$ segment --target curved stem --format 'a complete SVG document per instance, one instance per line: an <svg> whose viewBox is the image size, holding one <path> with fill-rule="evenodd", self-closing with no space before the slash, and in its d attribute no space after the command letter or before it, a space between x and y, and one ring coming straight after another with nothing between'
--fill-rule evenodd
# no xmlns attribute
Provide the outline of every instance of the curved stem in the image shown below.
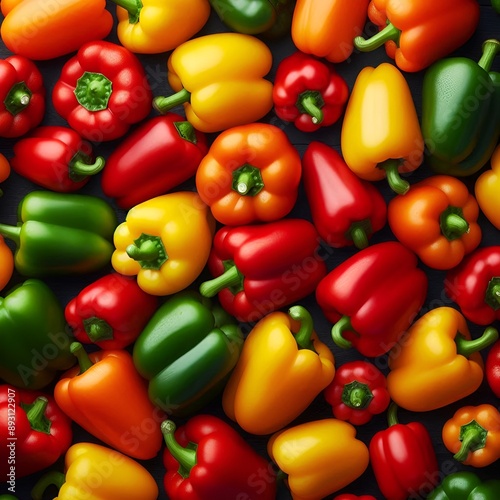
<svg viewBox="0 0 500 500"><path fill-rule="evenodd" d="M355 380L344 385L341 398L343 403L349 407L353 409L364 409L368 407L374 396L368 385Z"/></svg>
<svg viewBox="0 0 500 500"><path fill-rule="evenodd" d="M402 179L399 173L399 166L401 165L401 161L397 159L389 159L377 165L377 169L378 168L385 170L388 183L392 190L396 193L402 195L406 194L410 187L410 184L406 181Z"/></svg>
<svg viewBox="0 0 500 500"><path fill-rule="evenodd" d="M478 65L486 71L489 72L491 68L493 61L500 49L500 41L495 39L489 39L484 42L482 46L483 52L482 56L478 62Z"/></svg>
<svg viewBox="0 0 500 500"><path fill-rule="evenodd" d="M185 89L183 89L178 92L174 94L167 97L163 96L158 96L153 99L153 106L156 110L162 114L179 105L189 102L191 94Z"/></svg>
<svg viewBox="0 0 500 500"><path fill-rule="evenodd" d="M100 156L95 158L94 163L87 163L79 159L77 159L70 164L70 176L75 175L79 177L85 177L97 174L104 168L105 164L105 159Z"/></svg>
<svg viewBox="0 0 500 500"><path fill-rule="evenodd" d="M315 124L320 124L323 120L323 112L320 108L324 106L324 101L320 93L316 91L304 91L299 97L297 104L298 109L303 113L305 113L312 117L312 122Z"/></svg>
<svg viewBox="0 0 500 500"><path fill-rule="evenodd" d="M129 19L130 24L135 24L139 21L139 17L141 10L143 6L142 2L139 0L112 0L112 2L128 11Z"/></svg>
<svg viewBox="0 0 500 500"><path fill-rule="evenodd" d="M243 277L235 265L233 265L227 269L224 273L213 279L204 282L200 285L199 290L200 294L206 297L213 297L222 290L229 287L236 286L241 283Z"/></svg>
<svg viewBox="0 0 500 500"><path fill-rule="evenodd" d="M1 235L15 242L16 246L19 246L20 242L20 238L21 226L12 226L0 223L0 235Z"/></svg>
<svg viewBox="0 0 500 500"><path fill-rule="evenodd" d="M366 222L355 223L351 224L349 231L349 236L353 242L354 246L359 249L363 249L367 247L369 243L368 238L368 234L366 228L367 225Z"/></svg>
<svg viewBox="0 0 500 500"><path fill-rule="evenodd" d="M482 448L486 447L486 440L488 432L479 424L474 420L462 426L461 425L459 438L461 442L461 446L458 452L452 457L457 461L461 462L465 461L470 453Z"/></svg>
<svg viewBox="0 0 500 500"><path fill-rule="evenodd" d="M457 354L461 355L467 358L473 353L481 350L487 347L495 342L499 337L498 330L493 327L487 327L482 335L478 338L474 340L469 340L459 333L457 335L455 338L455 342L457 346Z"/></svg>
<svg viewBox="0 0 500 500"><path fill-rule="evenodd" d="M343 334L345 330L350 330L352 327L351 322L349 316L344 315L332 328L331 332L332 338L336 345L341 348L346 349L352 347L352 343L344 338Z"/></svg>
<svg viewBox="0 0 500 500"><path fill-rule="evenodd" d="M314 350L312 339L313 327L313 320L311 315L307 309L299 305L289 308L288 313L291 318L300 322L300 326L298 331L295 335L295 339L300 349L305 349Z"/></svg>
<svg viewBox="0 0 500 500"><path fill-rule="evenodd" d="M70 352L76 356L78 360L78 362L80 369L80 375L86 371L93 366L93 364L85 350L82 344L78 342L72 342L70 345Z"/></svg>
<svg viewBox="0 0 500 500"><path fill-rule="evenodd" d="M392 401L388 408L387 413L387 419L389 427L395 425L399 423L397 416L397 412L398 408L397 404L393 402Z"/></svg>
<svg viewBox="0 0 500 500"><path fill-rule="evenodd" d="M496 311L500 309L500 277L494 276L490 280L486 289L485 296L485 301L492 309Z"/></svg>
<svg viewBox="0 0 500 500"><path fill-rule="evenodd" d="M182 447L176 440L174 434L176 430L176 426L174 422L170 420L166 420L161 423L161 430L168 450L173 457L179 464L182 470L181 475L187 477L191 469L195 466L197 461L196 452L194 449L186 448Z"/></svg>
<svg viewBox="0 0 500 500"><path fill-rule="evenodd" d="M463 216L462 208L450 206L442 212L440 216L440 226L441 232L447 240L451 241L458 239L469 231L469 224Z"/></svg>
<svg viewBox="0 0 500 500"><path fill-rule="evenodd" d="M105 340L109 340L113 339L113 328L109 324L109 323L102 319L97 317L91 317L83 320L83 325L86 333L90 340L95 343Z"/></svg>
<svg viewBox="0 0 500 500"><path fill-rule="evenodd" d="M45 490L50 486L55 486L59 490L65 482L66 478L64 474L58 471L49 471L42 476L37 482L31 491L31 496L33 500L43 500Z"/></svg>
<svg viewBox="0 0 500 500"><path fill-rule="evenodd" d="M48 399L43 396L38 396L35 400L31 405L21 406L26 410L26 416L30 424L31 429L41 433L50 434L51 422L45 415L45 413L48 403Z"/></svg>
<svg viewBox="0 0 500 500"><path fill-rule="evenodd" d="M398 45L401 31L395 27L392 23L388 23L385 27L376 34L370 38L366 39L361 36L355 37L353 42L355 47L362 52L367 52L372 51L382 46L388 41L394 40Z"/></svg>

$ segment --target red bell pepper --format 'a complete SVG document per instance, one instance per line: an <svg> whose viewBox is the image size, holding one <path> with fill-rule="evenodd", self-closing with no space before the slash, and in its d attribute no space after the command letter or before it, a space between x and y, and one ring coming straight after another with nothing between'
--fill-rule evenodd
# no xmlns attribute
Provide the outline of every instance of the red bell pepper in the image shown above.
<svg viewBox="0 0 500 500"><path fill-rule="evenodd" d="M392 500L403 500L414 496L419 498L435 488L441 479L438 463L430 435L425 426L419 422L412 422L408 424L400 424L396 417L397 406L393 403L389 406L388 417L389 427L376 433L372 438L369 445L370 461L378 486L385 498Z"/></svg>
<svg viewBox="0 0 500 500"><path fill-rule="evenodd" d="M369 246L350 257L329 272L319 283L316 290L316 299L327 319L335 324L332 329L333 340L339 347L346 348L355 347L363 356L374 357L385 354L392 348L410 325L425 301L428 285L428 280L425 272L417 267L418 260L414 254L400 243L395 241L389 241Z"/></svg>
<svg viewBox="0 0 500 500"><path fill-rule="evenodd" d="M166 445L163 455L163 460L166 470L164 485L168 498L172 500L206 499L229 500L239 499L274 500L276 496L276 476L270 464L253 450L247 442L228 424L215 416L200 414L190 418L182 427L177 429L173 421L165 420L161 426Z"/></svg>
<svg viewBox="0 0 500 500"><path fill-rule="evenodd" d="M111 152L101 178L102 188L105 195L115 199L120 208L128 208L171 190L194 175L202 158L206 155L208 148L205 134L194 129L192 125L179 115L174 113L167 114L148 119L133 132Z"/></svg>
<svg viewBox="0 0 500 500"><path fill-rule="evenodd" d="M0 60L0 137L8 138L19 137L25 134L30 130L40 124L44 116L46 106L45 99L45 88L42 75L37 67L31 60L19 55L14 55Z"/></svg>
<svg viewBox="0 0 500 500"><path fill-rule="evenodd" d="M308 220L289 218L262 224L233 227L225 226L216 233L208 262L209 270L215 278L201 284L199 293L210 298L217 294L222 307L231 315L244 322L254 322L273 311L298 301L314 291L318 283L326 274L326 265L319 252L320 237L314 227Z"/></svg>
<svg viewBox="0 0 500 500"><path fill-rule="evenodd" d="M485 369L485 375L488 385L495 395L500 399L500 340L493 344L488 353L486 358Z"/></svg>
<svg viewBox="0 0 500 500"><path fill-rule="evenodd" d="M158 307L158 298L148 294L141 289L134 278L115 273L110 273L96 280L81 290L78 295L70 300L65 308L65 318L76 339L83 343L95 343L102 349L121 349L133 343L142 331Z"/></svg>
<svg viewBox="0 0 500 500"><path fill-rule="evenodd" d="M302 52L298 51L282 59L277 68L273 90L273 102L276 115L284 121L291 122L300 130L304 132L312 132L317 130L321 127L329 126L338 121L344 110L349 96L349 89L347 83L336 71L332 63Z"/></svg>
<svg viewBox="0 0 500 500"><path fill-rule="evenodd" d="M460 308L462 313L468 320L480 325L488 325L500 319L500 246L485 246L477 249L465 257L459 265L447 272L445 282L445 292Z"/></svg>
<svg viewBox="0 0 500 500"><path fill-rule="evenodd" d="M323 391L324 398L332 407L333 415L337 418L348 422L354 425L362 425L367 423L372 419L373 415L383 413L388 407L391 399L388 390L385 376L375 365L367 361L356 360L345 363L338 367L333 380Z"/></svg>
<svg viewBox="0 0 500 500"><path fill-rule="evenodd" d="M311 212L312 220L318 232L328 245L332 247L342 247L354 245L358 248L365 248L368 244L368 239L372 234L385 226L387 218L387 205L382 195L373 183L361 179L350 169L336 150L325 144L314 140L309 144L302 158L302 165L304 188Z"/></svg>
<svg viewBox="0 0 500 500"><path fill-rule="evenodd" d="M19 139L13 146L14 156L11 160L11 166L14 171L32 182L52 191L63 192L72 192L80 189L89 181L90 177L101 171L105 164L104 157L94 157L92 146L89 142L83 140L77 132L70 128L61 126L41 126L32 131L28 136Z"/></svg>
<svg viewBox="0 0 500 500"><path fill-rule="evenodd" d="M108 141L121 137L129 130L130 126L146 118L152 109L152 92L144 68L136 55L124 47L107 41L97 40L82 45L75 56L70 59L64 64L59 79L55 83L52 94L53 105L57 113L68 122L70 126L84 138L96 142Z"/></svg>
<svg viewBox="0 0 500 500"><path fill-rule="evenodd" d="M57 405L52 395L37 391L22 390L6 384L0 386L0 445L2 449L2 460L0 464L0 482L6 481L13 474L15 478L21 478L39 471L52 465L65 453L71 444L73 436L72 432L71 421Z"/></svg>

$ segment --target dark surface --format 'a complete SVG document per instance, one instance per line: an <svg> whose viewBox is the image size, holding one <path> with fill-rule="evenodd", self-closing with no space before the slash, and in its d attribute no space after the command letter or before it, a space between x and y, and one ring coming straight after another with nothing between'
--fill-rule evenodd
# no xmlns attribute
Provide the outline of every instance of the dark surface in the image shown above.
<svg viewBox="0 0 500 500"><path fill-rule="evenodd" d="M443 477L452 472L463 469L474 470L484 479L500 477L500 462L479 470L462 466L454 460L441 441L441 427L461 405L490 403L499 408L499 402L484 381L481 388L468 398L439 410L417 414L400 409L399 418L403 424L417 419L427 427L432 437ZM481 17L478 29L473 37L454 54L479 59L483 41L488 38L500 36L500 16L496 15L488 0L481 0ZM340 150L340 123L312 134L298 132L293 125L282 122L272 112L264 119L284 130L302 155L308 143L314 140L320 140ZM34 189L41 189L12 172L9 179L1 185L4 195L0 201L0 222L15 224L17 204L25 194ZM314 297L310 296L300 302L313 313L316 329L320 336L334 351L337 367L346 361L362 358L355 350L342 351L334 345L329 334L331 325L324 317L315 302ZM346 80L351 90L358 72L365 66L375 66L385 61L390 62L382 48L370 54L354 53L348 61L337 65L337 70ZM47 110L43 125L54 124L67 125L54 111L51 102L50 93L63 65L70 56L66 56L54 60L36 63L44 75L47 92ZM171 93L166 80L166 63L169 53L150 56L140 56L146 70L154 95L163 95ZM110 269L92 275L44 280L53 289L64 305L85 286ZM457 307L445 296L443 282L445 273L431 270L423 266L429 276L429 293L421 313L440 306ZM377 487L370 467L359 479L346 488L345 492L374 495L378 500L383 498ZM294 52L295 48L289 37L275 42L266 41L272 50L274 57L273 69L267 78L273 80L277 65L282 58ZM294 424L332 416L330 408L320 396ZM375 417L369 424L358 427L357 437L368 445L373 434L386 426L385 415ZM480 221L483 232L481 247L500 243L499 232L481 215ZM325 246L328 268L331 269L355 252L352 248L334 250ZM157 458L143 463L156 478L160 487L160 499L166 498L162 484L164 470L160 454ZM417 108L420 115L422 72L414 74L405 74L410 85ZM30 488L41 474L37 474L16 481L16 493L20 499L28 499ZM302 189L297 204L290 216L310 218L307 201ZM266 454L267 437L256 437L242 433L251 445L262 454ZM210 20L199 35L220 31L228 31L213 14ZM97 175L79 192L101 196L100 179ZM407 178L412 183L432 174L429 168L424 164ZM74 424L74 441L98 441ZM96 146L97 153L107 157L119 140ZM387 227L371 239L371 243L395 239ZM0 150L6 157L11 157L12 140L0 139ZM206 411L224 418L219 399L208 407ZM393 196L385 182L381 181L377 185L388 201ZM372 361L386 373L387 357L380 357ZM278 498L283 499L291 498L285 486L280 485ZM469 324L473 338L483 332L481 327ZM477 174L464 180L472 191ZM192 180L178 189L195 189ZM125 211L116 209L120 222L125 218ZM1 45L0 56L5 57L11 54ZM15 274L10 285L20 282L23 278ZM500 71L500 60L494 61L493 70ZM436 384L450 384L454 381L436 380ZM109 40L117 42L114 28ZM366 33L373 33L373 27L367 25ZM1 484L0 492L6 492L6 484ZM62 470L62 460L56 465ZM263 386L262 391L271 389ZM289 398L295 397L292 391Z"/></svg>

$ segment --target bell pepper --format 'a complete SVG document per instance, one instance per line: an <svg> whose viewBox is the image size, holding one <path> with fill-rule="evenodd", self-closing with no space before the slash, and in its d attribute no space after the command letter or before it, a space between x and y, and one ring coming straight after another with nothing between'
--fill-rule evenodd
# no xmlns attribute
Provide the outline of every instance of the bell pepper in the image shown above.
<svg viewBox="0 0 500 500"><path fill-rule="evenodd" d="M275 125L263 123L251 123L230 128L220 133L213 141L208 153L201 161L196 173L196 186L199 196L209 207L215 219L223 224L235 226L257 222L267 222L281 219L291 211L297 199L302 169L300 155L283 131Z"/></svg>
<svg viewBox="0 0 500 500"><path fill-rule="evenodd" d="M285 481L294 499L320 500L348 485L362 475L369 465L369 452L367 446L360 440L356 438L356 431L355 427L346 422L330 418L299 424L276 433L271 436L267 445L268 454L277 465L282 473L287 475Z"/></svg>
<svg viewBox="0 0 500 500"><path fill-rule="evenodd" d="M468 320L480 325L488 325L500 319L500 246L486 246L477 249L469 255L455 268L448 271L444 282L446 294L458 305L462 313Z"/></svg>
<svg viewBox="0 0 500 500"><path fill-rule="evenodd" d="M409 188L409 182L401 178L399 174L413 171L419 167L423 159L424 143L416 110L408 83L403 75L393 64L382 63L376 67L364 67L357 76L347 106L341 129L341 150L346 163L360 178L371 181L376 181L387 177L390 187L398 194L405 194Z"/></svg>
<svg viewBox="0 0 500 500"><path fill-rule="evenodd" d="M278 311L268 314L258 322L246 337L240 358L225 387L222 402L224 413L249 433L260 435L270 434L283 428L300 415L332 380L335 374L334 357L330 349L320 341L314 329L313 320L310 314L303 306L295 305L288 310L288 314ZM255 391L255 387L268 387L267 391Z"/></svg>
<svg viewBox="0 0 500 500"><path fill-rule="evenodd" d="M313 292L319 282L326 274L326 265L319 251L319 237L313 225L305 219L289 218L262 224L233 227L224 226L216 233L208 261L208 267L214 279L203 282L200 287L201 294L209 298L217 294L222 307L231 315L244 322L256 322L269 313L298 301Z"/></svg>
<svg viewBox="0 0 500 500"><path fill-rule="evenodd" d="M279 118L287 122L293 122L296 128L304 132L314 132L320 128L332 125L338 121L343 113L349 96L349 88L344 78L337 73L333 65L329 62L299 51L297 51L281 60L277 67L273 90L273 97L274 111Z"/></svg>
<svg viewBox="0 0 500 500"><path fill-rule="evenodd" d="M481 173L475 182L474 191L476 199L482 212L495 228L500 230L500 200L497 194L500 187L500 146L497 146L492 155L491 160L491 168Z"/></svg>
<svg viewBox="0 0 500 500"><path fill-rule="evenodd" d="M0 291L6 287L10 280L13 274L14 268L14 256L11 250L7 245L3 237L0 236Z"/></svg>
<svg viewBox="0 0 500 500"><path fill-rule="evenodd" d="M81 442L71 445L65 456L65 474L58 471L50 471L42 476L31 490L32 500L43 500L44 496L44 491L51 486L56 486L58 490L57 500L83 500L91 498L103 500L110 500L119 498L123 500L157 500L159 493L158 487L153 477L146 468L131 458L115 450L94 443Z"/></svg>
<svg viewBox="0 0 500 500"><path fill-rule="evenodd" d="M478 247L482 237L482 230L477 220L479 215L479 207L473 195L469 193L467 186L457 178L447 175L433 175L411 186L410 190L403 196L396 196L388 202L388 223L393 233L398 240L417 254L423 263L432 269L445 270L456 267L465 257Z"/></svg>
<svg viewBox="0 0 500 500"><path fill-rule="evenodd" d="M188 121L198 130L205 132L219 132L232 127L257 121L266 115L272 108L272 83L264 78L270 72L272 65L272 53L265 43L253 36L237 33L214 33L195 38L180 45L172 52L167 61L167 76L169 85L175 93L167 97L158 96L153 99L153 107L162 114L174 107L182 104Z"/></svg>
<svg viewBox="0 0 500 500"><path fill-rule="evenodd" d="M352 255L330 271L319 283L316 289L316 298L318 304L329 321L335 323L332 329L332 337L336 345L345 349L353 347L362 355L372 357L383 355L394 346L420 310L426 298L428 283L427 275L417 267L417 258L411 251L395 240L372 245Z"/></svg>
<svg viewBox="0 0 500 500"><path fill-rule="evenodd" d="M152 93L144 67L136 55L121 45L101 40L95 40L79 46L78 52L63 65L59 78L54 85L52 93L52 100L55 111L77 132L84 138L96 142L108 141L122 137L127 133L131 126L145 119L151 111Z"/></svg>
<svg viewBox="0 0 500 500"><path fill-rule="evenodd" d="M459 498L465 500L474 500L479 498L482 500L498 500L500 493L500 480L495 479L483 481L474 473L469 471L460 471L452 473L445 477L441 484L436 488L427 496L427 500L455 500Z"/></svg>
<svg viewBox="0 0 500 500"><path fill-rule="evenodd" d="M163 116L152 117L141 124L111 151L101 177L101 186L105 195L114 199L119 207L128 209L142 202L170 191L195 175L200 162L208 150L206 135L194 129L191 124L178 114L169 113Z"/></svg>
<svg viewBox="0 0 500 500"><path fill-rule="evenodd" d="M163 296L173 294L186 288L198 277L204 268L210 253L215 226L215 222L208 208L195 192L181 191L155 197L132 207L127 213L126 220L117 227L114 233L115 250L111 258L112 267L119 273L129 276L137 276L137 281L142 290L152 295Z"/></svg>
<svg viewBox="0 0 500 500"><path fill-rule="evenodd" d="M477 406L463 406L456 411L453 416L444 423L442 430L442 438L445 446L453 455L454 459L466 465L474 467L485 467L500 459L500 413L497 408L490 404L481 404Z"/></svg>
<svg viewBox="0 0 500 500"><path fill-rule="evenodd" d="M176 294L163 303L146 325L134 344L133 353L134 364L141 376L148 380L149 386L148 393L151 401L170 415L183 416L194 414L221 393L239 357L243 340L243 335L235 320L223 311L221 307L202 297L197 292L189 290Z"/></svg>
<svg viewBox="0 0 500 500"><path fill-rule="evenodd" d="M0 59L0 137L10 138L22 136L30 130L40 124L44 116L46 107L45 102L45 88L42 74L36 65L29 59L20 55L13 55L4 59Z"/></svg>
<svg viewBox="0 0 500 500"><path fill-rule="evenodd" d="M11 169L9 161L4 155L0 153L0 182L7 180L10 175L11 171ZM0 198L3 194L3 192L1 188L0 191Z"/></svg>
<svg viewBox="0 0 500 500"><path fill-rule="evenodd" d="M14 469L16 478L21 478L39 471L52 465L67 451L71 444L73 435L71 425L71 421L59 408L50 394L38 391L29 391L15 388L5 384L0 386L0 420L1 424L0 444L6 452L0 466L1 482L6 481L10 471Z"/></svg>
<svg viewBox="0 0 500 500"><path fill-rule="evenodd" d="M500 137L500 73L490 71L495 55L500 51L500 40L490 39L483 43L483 54L479 62L463 57L441 59L428 68L424 76L422 90L422 131L426 144L426 162L437 173L462 177L472 175L481 169L488 162ZM443 88L449 89L445 94Z"/></svg>
<svg viewBox="0 0 500 500"><path fill-rule="evenodd" d="M431 0L407 0L403 6L399 0L372 0L368 8L368 19L379 28L380 32L367 40L360 36L354 38L354 47L363 52L370 52L385 44L386 55L395 60L396 65L402 70L409 72L418 72L464 45L474 33L478 25L480 12L479 3L475 0L444 0L436 3Z"/></svg>
<svg viewBox="0 0 500 500"><path fill-rule="evenodd" d="M297 0L292 20L291 35L295 46L301 51L327 60L336 63L345 62L351 55L354 48L353 41L356 36L362 33L366 22L369 0Z"/></svg>
<svg viewBox="0 0 500 500"><path fill-rule="evenodd" d="M90 176L95 175L103 169L105 161L102 156L94 157L92 145L88 142L83 140L77 132L70 128L56 125L38 127L27 136L21 138L14 144L13 149L14 156L11 160L12 169L18 174L38 185L47 189L58 192L71 192L79 190L90 180Z"/></svg>
<svg viewBox="0 0 500 500"><path fill-rule="evenodd" d="M404 340L389 353L389 365L390 371L387 376L388 390L394 402L401 407L411 411L422 412L434 410L456 402L476 391L483 381L483 361L479 351L498 340L498 330L489 326L479 338L472 340L465 318L460 312L453 308L443 306L431 310L419 318L409 329Z"/></svg>
<svg viewBox="0 0 500 500"><path fill-rule="evenodd" d="M15 268L22 276L39 277L73 274L83 274L100 269L109 264L113 249L111 241L117 222L116 214L110 204L104 200L95 196L71 193L59 193L47 191L30 191L20 202L18 208L18 226L0 224L0 234L14 241L17 247L15 254Z"/></svg>
<svg viewBox="0 0 500 500"><path fill-rule="evenodd" d="M163 460L166 471L164 478L164 488L170 500L186 500L190 498L228 500L239 498L249 498L259 500L274 500L276 496L276 476L268 461L257 454L236 430L219 418L211 415L199 414L190 418L185 424L178 428L172 420L166 420L161 425L166 445L163 454Z"/></svg>
<svg viewBox="0 0 500 500"><path fill-rule="evenodd" d="M121 44L134 53L147 54L157 54L170 51L194 36L197 32L201 30L208 20L210 13L210 5L208 0L180 0L165 2L154 0L111 0L117 5L116 14L118 22L117 27L117 35Z"/></svg>
<svg viewBox="0 0 500 500"><path fill-rule="evenodd" d="M363 360L357 360L344 363L338 368L332 381L323 391L324 398L332 407L333 415L337 418L348 422L354 425L363 425L372 420L373 416L384 412L388 407L391 399L388 390L385 376L374 364Z"/></svg>
<svg viewBox="0 0 500 500"><path fill-rule="evenodd" d="M500 4L499 0L491 0L491 4L493 8L496 12L496 13L500 14Z"/></svg>
<svg viewBox="0 0 500 500"><path fill-rule="evenodd" d="M69 350L70 340L66 332L63 309L53 291L43 282L37 279L29 279L16 286L4 298L0 298L0 378L7 383L17 387L38 390L48 385L55 377L58 370L65 370L71 367L75 361Z"/></svg>
<svg viewBox="0 0 500 500"><path fill-rule="evenodd" d="M370 237L386 225L387 206L383 197L376 187L369 182L361 179L351 171L337 151L333 148L323 143L313 140L307 147L302 158L302 175L305 192L310 209L313 222L319 234L330 247L344 247L353 245L360 249L364 248L368 245Z"/></svg>
<svg viewBox="0 0 500 500"><path fill-rule="evenodd" d="M54 388L54 398L61 409L77 424L94 436L115 449L131 457L143 460L154 458L161 448L162 438L160 427L164 414L149 401L146 384L135 368L131 354L124 350L101 350L87 354L80 342L71 342L70 350L78 360L78 365L63 373Z"/></svg>
<svg viewBox="0 0 500 500"><path fill-rule="evenodd" d="M486 358L485 369L486 379L489 387L495 395L496 397L500 398L500 341L496 341L490 349L488 353Z"/></svg>
<svg viewBox="0 0 500 500"><path fill-rule="evenodd" d="M440 478L437 458L429 432L423 424L417 421L406 424L399 423L397 417L397 406L391 402L387 415L389 427L374 434L369 444L370 460L378 486L385 498L393 500L406 500L409 496L418 495L432 487L436 486Z"/></svg>
<svg viewBox="0 0 500 500"><path fill-rule="evenodd" d="M64 312L66 321L71 330L73 335L79 342L96 344L102 349L121 349L127 347L135 341L159 305L156 297L148 294L141 289L134 278L121 275L117 273L109 273L92 282L84 288L66 304Z"/></svg>

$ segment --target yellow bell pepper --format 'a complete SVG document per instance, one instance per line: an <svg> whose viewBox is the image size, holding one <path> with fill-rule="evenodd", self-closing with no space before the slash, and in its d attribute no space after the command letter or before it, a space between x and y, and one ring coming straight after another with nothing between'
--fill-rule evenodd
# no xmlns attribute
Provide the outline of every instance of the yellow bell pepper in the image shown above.
<svg viewBox="0 0 500 500"><path fill-rule="evenodd" d="M482 173L477 179L475 185L475 196L480 208L486 217L496 228L500 230L500 199L499 195L500 191L500 145L498 145L495 150L491 158L491 168Z"/></svg>
<svg viewBox="0 0 500 500"><path fill-rule="evenodd" d="M203 132L218 132L235 126L255 122L272 110L272 83L264 78L272 66L272 53L265 43L253 36L237 33L216 33L203 36L187 41L176 48L168 59L168 83L176 93L168 97L157 96L153 101L153 105L161 114L183 103L187 120L197 129Z"/></svg>
<svg viewBox="0 0 500 500"><path fill-rule="evenodd" d="M137 276L137 281L141 289L152 295L163 296L172 294L182 290L188 286L199 276L207 262L215 229L215 221L208 207L202 202L197 193L184 191L166 194L150 199L131 208L127 213L126 220L117 227L114 233L115 250L111 258L111 264L116 271L124 275Z"/></svg>
<svg viewBox="0 0 500 500"><path fill-rule="evenodd" d="M238 423L247 432L258 435L269 434L283 428L303 412L326 386L332 381L335 373L334 356L330 349L320 341L313 329L313 320L308 311L301 306L294 306L287 312L272 312L259 321L247 336L239 359L224 389L222 403L227 416Z"/></svg>
<svg viewBox="0 0 500 500"><path fill-rule="evenodd" d="M472 341L465 317L456 309L449 307L439 307L429 311L413 324L400 342L389 353L389 365L390 371L387 377L387 386L392 399L397 405L410 411L423 412L440 408L453 403L471 394L478 389L482 382L484 374L482 357L478 351L490 345L498 339L498 331L491 327L487 328L481 337Z"/></svg>
<svg viewBox="0 0 500 500"><path fill-rule="evenodd" d="M415 106L408 83L402 73L393 64L383 63L376 68L366 67L358 74L347 105L341 131L341 148L345 162L360 178L371 181L377 181L386 177L392 189L399 194L405 194L409 188L409 183L398 174L412 171L419 167L423 160L424 143Z"/></svg>
<svg viewBox="0 0 500 500"><path fill-rule="evenodd" d="M59 489L58 496L53 500L86 500L90 499L109 500L138 500L156 500L159 494L159 490L154 478L142 465L129 457L113 449L96 444L81 442L71 446L65 454L65 474L57 471L51 471L42 476L31 491L32 499L37 500L44 498L44 492L49 486L54 485Z"/></svg>
<svg viewBox="0 0 500 500"><path fill-rule="evenodd" d="M356 429L352 424L337 419L329 418L321 420L307 422L276 433L268 440L267 450L269 455L283 473L288 475L286 482L294 500L320 500L339 490L352 482L362 475L369 465L369 452L367 446L361 441L356 438Z"/></svg>
<svg viewBox="0 0 500 500"><path fill-rule="evenodd" d="M211 10L209 0L111 0L118 5L116 12L118 21L117 30L117 36L122 45L132 52L146 54L155 54L172 50L192 37L207 23Z"/></svg>

